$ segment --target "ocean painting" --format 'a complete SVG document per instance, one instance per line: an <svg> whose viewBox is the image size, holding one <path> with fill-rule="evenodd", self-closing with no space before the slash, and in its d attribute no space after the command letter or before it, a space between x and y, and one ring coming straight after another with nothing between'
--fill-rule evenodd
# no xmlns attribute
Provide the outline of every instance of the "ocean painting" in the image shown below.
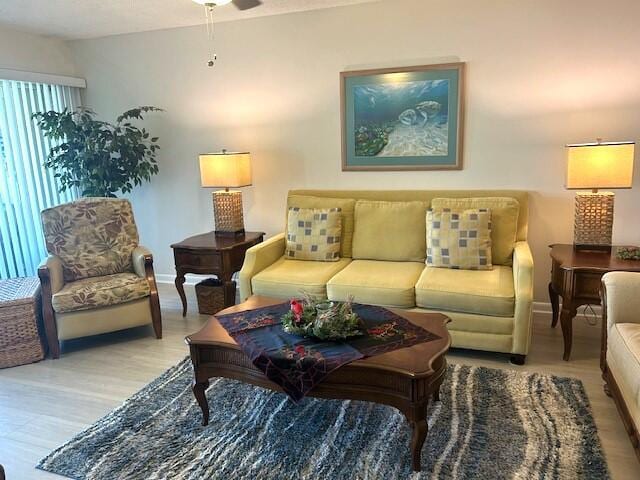
<svg viewBox="0 0 640 480"><path fill-rule="evenodd" d="M388 170L451 169L460 168L460 149L459 126L462 119L461 103L462 64L440 66L414 67L400 71L343 72L343 170Z"/></svg>

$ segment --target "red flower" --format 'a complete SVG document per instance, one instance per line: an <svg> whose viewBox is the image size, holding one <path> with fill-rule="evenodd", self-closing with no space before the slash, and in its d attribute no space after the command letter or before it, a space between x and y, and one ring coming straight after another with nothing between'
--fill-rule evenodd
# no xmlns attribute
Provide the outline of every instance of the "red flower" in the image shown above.
<svg viewBox="0 0 640 480"><path fill-rule="evenodd" d="M305 347L301 345L297 345L294 349L297 354L301 356L304 356L306 352L305 349Z"/></svg>
<svg viewBox="0 0 640 480"><path fill-rule="evenodd" d="M301 303L295 300L291 300L290 303L290 309L293 314L295 318L295 322L298 323L302 320L301 319L303 311L303 307Z"/></svg>

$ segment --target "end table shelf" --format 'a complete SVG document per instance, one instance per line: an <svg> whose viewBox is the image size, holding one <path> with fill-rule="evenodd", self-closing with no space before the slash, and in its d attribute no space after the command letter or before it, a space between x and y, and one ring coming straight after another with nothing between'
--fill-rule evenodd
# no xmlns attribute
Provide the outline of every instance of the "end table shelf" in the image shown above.
<svg viewBox="0 0 640 480"><path fill-rule="evenodd" d="M241 269L246 251L251 247L262 242L265 232L247 232L237 235L217 235L213 232L202 234L190 237L180 242L171 245L174 255L176 274L175 285L181 299L183 310L182 315L186 317L187 307L187 301L184 289L185 275L189 273L200 274L215 274L224 285L224 298L225 308L234 305L235 301L236 286L232 279L233 274Z"/></svg>

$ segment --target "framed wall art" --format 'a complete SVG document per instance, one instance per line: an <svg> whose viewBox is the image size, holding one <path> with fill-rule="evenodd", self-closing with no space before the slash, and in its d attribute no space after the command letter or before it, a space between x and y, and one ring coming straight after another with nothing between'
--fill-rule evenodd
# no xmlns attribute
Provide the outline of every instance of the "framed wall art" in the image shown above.
<svg viewBox="0 0 640 480"><path fill-rule="evenodd" d="M464 108L464 63L444 64L342 72L340 76L341 84L342 148L342 171L389 170L450 170L462 168L462 151Z"/></svg>

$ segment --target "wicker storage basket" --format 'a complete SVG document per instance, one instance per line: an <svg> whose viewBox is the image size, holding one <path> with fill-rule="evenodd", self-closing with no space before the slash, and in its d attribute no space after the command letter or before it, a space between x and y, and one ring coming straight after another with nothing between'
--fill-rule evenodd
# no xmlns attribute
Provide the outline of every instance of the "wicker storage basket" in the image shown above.
<svg viewBox="0 0 640 480"><path fill-rule="evenodd" d="M195 287L198 306L198 310L200 314L213 315L225 308L224 299L224 286L218 279L210 278L197 283Z"/></svg>
<svg viewBox="0 0 640 480"><path fill-rule="evenodd" d="M0 368L15 366L39 361L44 358L44 351L39 331L40 307L40 292L39 279L32 277L0 280Z"/></svg>

